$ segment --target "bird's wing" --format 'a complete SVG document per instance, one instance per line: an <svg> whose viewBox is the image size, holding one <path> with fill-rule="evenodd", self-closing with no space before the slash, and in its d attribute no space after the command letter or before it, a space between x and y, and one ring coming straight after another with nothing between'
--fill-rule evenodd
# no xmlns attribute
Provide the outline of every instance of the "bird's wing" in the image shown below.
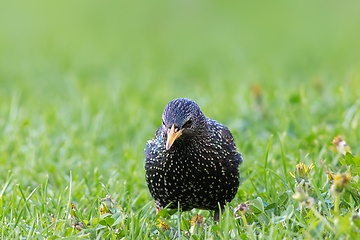
<svg viewBox="0 0 360 240"><path fill-rule="evenodd" d="M221 149L226 152L229 158L228 161L231 165L235 165L237 167L243 160L241 156L241 153L239 153L236 147L232 134L228 128L222 124L212 119L208 118L208 122L209 122L212 127L213 125L214 136L216 136L221 139L220 140L221 145Z"/></svg>
<svg viewBox="0 0 360 240"><path fill-rule="evenodd" d="M154 164L154 160L159 156L157 156L160 150L161 152L161 148L164 148L165 147L161 145L164 145L163 140L162 127L160 126L157 131L155 135L154 139L148 141L146 147L145 151L146 161L145 168L146 168L150 167L148 166Z"/></svg>

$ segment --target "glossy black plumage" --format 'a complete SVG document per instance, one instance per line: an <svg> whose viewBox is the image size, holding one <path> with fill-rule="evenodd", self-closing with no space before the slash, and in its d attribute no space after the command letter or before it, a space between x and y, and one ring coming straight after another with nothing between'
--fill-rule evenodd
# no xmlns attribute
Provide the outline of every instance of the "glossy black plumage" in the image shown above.
<svg viewBox="0 0 360 240"><path fill-rule="evenodd" d="M242 161L241 155L237 150L231 132L223 125L216 121L209 118L205 117L200 108L195 102L188 99L175 99L167 104L162 115L162 124L158 129L153 140L148 141L147 148L145 151L146 157L145 169L146 173L146 180L151 194L155 201L156 208L159 209L168 206L171 208L178 208L178 201L183 211L191 210L192 208L196 208L210 210L215 210L215 219L219 218L219 205L223 208L225 204L233 199L237 191L239 184L239 165Z"/></svg>

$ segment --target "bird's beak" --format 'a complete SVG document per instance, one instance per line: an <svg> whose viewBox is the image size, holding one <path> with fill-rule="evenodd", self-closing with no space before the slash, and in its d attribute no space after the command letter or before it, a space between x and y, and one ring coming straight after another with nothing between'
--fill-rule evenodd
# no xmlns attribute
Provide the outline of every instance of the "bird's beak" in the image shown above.
<svg viewBox="0 0 360 240"><path fill-rule="evenodd" d="M167 134L166 150L169 150L173 144L176 139L182 134L182 129L176 132L175 133L175 128L174 123L171 128L172 129L168 129Z"/></svg>

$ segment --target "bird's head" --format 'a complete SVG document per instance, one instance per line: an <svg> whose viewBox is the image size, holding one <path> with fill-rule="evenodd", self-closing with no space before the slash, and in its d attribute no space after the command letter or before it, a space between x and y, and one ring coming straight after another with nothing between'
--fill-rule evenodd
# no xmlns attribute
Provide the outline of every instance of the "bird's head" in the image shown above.
<svg viewBox="0 0 360 240"><path fill-rule="evenodd" d="M171 101L166 106L162 115L162 123L163 131L165 131L167 136L166 146L166 150L169 150L175 141L179 138L191 138L203 131L206 126L205 125L206 119L200 108L194 101L187 99L183 98L179 98Z"/></svg>

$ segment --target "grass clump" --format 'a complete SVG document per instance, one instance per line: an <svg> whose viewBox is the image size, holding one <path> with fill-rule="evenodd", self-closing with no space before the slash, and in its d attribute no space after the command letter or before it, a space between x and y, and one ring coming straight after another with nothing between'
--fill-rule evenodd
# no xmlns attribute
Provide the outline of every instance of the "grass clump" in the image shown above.
<svg viewBox="0 0 360 240"><path fill-rule="evenodd" d="M145 3L140 7L130 2L114 2L110 5L94 2L60 2L55 6L44 0L38 3L18 2L1 3L0 13L0 239L55 239L69 237L97 239L288 239L356 239L360 236L359 183L360 53L358 27L358 5L329 3L327 8L316 2L311 6L288 2L267 4L263 9L253 3L174 2ZM144 147L161 123L161 113L167 102L178 97L188 97L200 105L205 115L228 126L245 161L240 167L241 185L236 197L227 207L219 223L214 223L210 212L196 209L188 212L165 209L156 214L144 179Z"/></svg>

